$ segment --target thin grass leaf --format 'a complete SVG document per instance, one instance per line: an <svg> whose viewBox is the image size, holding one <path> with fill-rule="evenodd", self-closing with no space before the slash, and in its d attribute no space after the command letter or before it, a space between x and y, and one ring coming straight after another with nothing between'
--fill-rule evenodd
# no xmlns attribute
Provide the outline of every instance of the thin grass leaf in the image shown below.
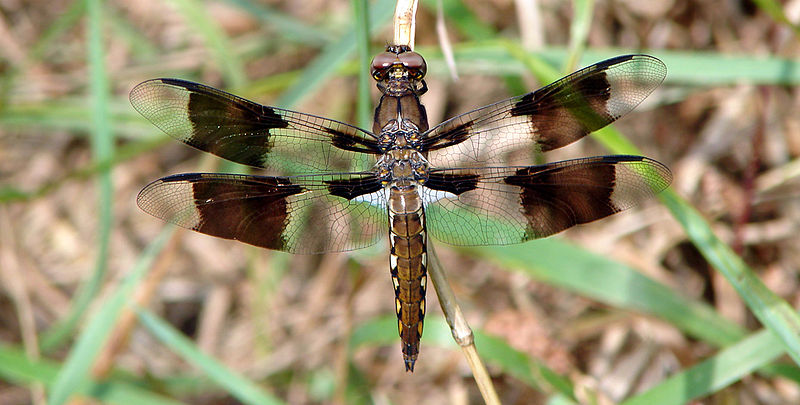
<svg viewBox="0 0 800 405"><path fill-rule="evenodd" d="M103 23L105 19L103 3L99 1L87 1L89 31L88 44L91 104L93 128L91 132L91 148L94 162L102 162L113 158L115 139L110 125L109 112L110 86L105 65L105 60ZM99 197L98 206L99 210L98 255L94 272L88 283L83 285L84 291L78 294L78 308L87 307L98 291L106 273L112 221L113 217L112 211L113 189L111 170L105 170L99 174ZM79 318L83 310L74 312Z"/></svg>
<svg viewBox="0 0 800 405"><path fill-rule="evenodd" d="M723 318L711 307L683 296L626 265L587 251L556 238L548 238L525 244L502 246L475 247L464 250L468 253L482 257L512 270L521 272L533 279L566 289L612 306L651 314L666 320L690 335L716 345L722 346L734 343L745 336L744 331L736 324Z"/></svg>
<svg viewBox="0 0 800 405"><path fill-rule="evenodd" d="M546 404L549 405L572 405L576 404L576 402L568 398L561 395L554 395L547 399Z"/></svg>
<svg viewBox="0 0 800 405"><path fill-rule="evenodd" d="M73 0L68 9L59 15L57 19L46 27L44 31L32 47L30 54L31 61L37 61L41 60L44 54L52 44L53 41L66 31L75 26L86 11L86 0Z"/></svg>
<svg viewBox="0 0 800 405"><path fill-rule="evenodd" d="M460 33L471 40L476 41L488 40L496 37L498 35L493 28L479 19L469 8L465 6L463 1L457 0L442 0L442 6L443 12L447 19L448 24L450 23L459 30ZM422 5L431 10L434 14L437 7L437 0L422 0Z"/></svg>
<svg viewBox="0 0 800 405"><path fill-rule="evenodd" d="M177 7L183 15L186 20L188 26L195 28L203 38L210 52L212 57L219 68L226 81L233 87L243 86L247 81L243 63L239 58L238 54L231 52L232 47L227 37L220 27L209 16L202 3L196 0L171 0Z"/></svg>
<svg viewBox="0 0 800 405"><path fill-rule="evenodd" d="M20 384L27 384L40 383L46 385L52 384L58 372L58 364L54 362L40 359L37 361L28 356L23 348L17 348L10 346L0 345L0 376L5 381Z"/></svg>
<svg viewBox="0 0 800 405"><path fill-rule="evenodd" d="M367 377L351 362L348 366L348 378L345 396L347 404L358 405L370 405L374 403L372 400L372 394L373 388Z"/></svg>
<svg viewBox="0 0 800 405"><path fill-rule="evenodd" d="M174 231L174 227L169 226L156 237L144 251L125 280L93 317L89 321L86 327L78 337L53 384L48 404L54 405L65 403L71 396L77 392L78 387L90 380L90 368L109 336L112 329L127 303L130 302L134 291L144 278L150 268L153 261Z"/></svg>
<svg viewBox="0 0 800 405"><path fill-rule="evenodd" d="M0 377L5 380L20 385L27 385L35 383L41 383L47 386L52 384L59 372L59 363L45 360L34 361L27 356L24 350L0 345ZM178 405L182 403L127 382L121 381L113 377L107 381L100 383L88 382L77 387L76 392L104 403L110 403L122 405L142 405L149 404Z"/></svg>
<svg viewBox="0 0 800 405"><path fill-rule="evenodd" d="M518 61L522 62L527 71L533 74L540 83L548 83L558 79L558 73L543 59L527 51L518 43L506 40L500 42L509 55Z"/></svg>
<svg viewBox="0 0 800 405"><path fill-rule="evenodd" d="M349 31L337 41L327 46L322 53L306 68L301 76L294 85L287 90L275 104L282 107L291 108L305 96L316 90L334 74L340 65L350 57L356 46L356 36L355 29ZM369 17L370 32L374 31L390 19L394 10L392 0L380 0L370 8Z"/></svg>
<svg viewBox="0 0 800 405"><path fill-rule="evenodd" d="M232 4L262 21L263 24L282 38L292 41L307 45L316 46L325 45L331 41L331 37L330 33L296 19L290 15L273 9L263 4L258 4L248 0L227 0L228 3Z"/></svg>
<svg viewBox="0 0 800 405"><path fill-rule="evenodd" d="M774 0L754 0L752 1L763 11L778 23L786 25L793 30L796 36L800 36L800 26L791 22L784 12L783 7L780 3Z"/></svg>
<svg viewBox="0 0 800 405"><path fill-rule="evenodd" d="M398 342L397 331L397 322L396 317L385 316L381 316L365 322L361 324L352 332L348 343L350 347L351 351L363 345L375 346L376 345L388 345ZM426 322L425 334L427 339L427 333L430 329L431 319ZM443 323L444 318L440 318Z"/></svg>
<svg viewBox="0 0 800 405"><path fill-rule="evenodd" d="M355 28L359 70L358 71L358 85L356 101L356 110L357 124L362 128L370 128L372 104L370 94L370 58L369 33L368 6L366 0L352 0L351 2L354 12L355 20L354 24Z"/></svg>
<svg viewBox="0 0 800 405"><path fill-rule="evenodd" d="M295 84L302 74L301 70L294 70L286 72L273 74L250 82L247 86L238 88L231 89L231 93L242 96L246 98L255 98L270 93L282 91Z"/></svg>
<svg viewBox="0 0 800 405"><path fill-rule="evenodd" d="M117 10L109 10L109 26L113 33L113 37L118 39L125 43L126 46L130 48L130 53L142 58L152 59L160 56L160 51L157 46L152 43L148 37L131 24L131 21L118 13Z"/></svg>
<svg viewBox="0 0 800 405"><path fill-rule="evenodd" d="M558 394L575 402L573 385L568 378L557 374L543 363L511 347L503 340L480 331L475 331L476 345L482 357L506 373L526 383L530 386L549 394Z"/></svg>
<svg viewBox="0 0 800 405"><path fill-rule="evenodd" d="M93 160L96 163L112 159L114 154L114 139L109 117L109 101L110 89L105 64L105 54L103 46L103 25L104 17L103 6L100 1L90 0L87 4L89 34L87 39L91 112L91 122L90 141ZM98 211L97 256L94 269L89 279L81 285L73 301L69 314L54 327L50 331L41 342L43 350L56 345L64 340L75 327L86 311L90 303L96 296L105 277L113 216L112 210L113 192L113 184L110 170L104 170L98 174Z"/></svg>
<svg viewBox="0 0 800 405"><path fill-rule="evenodd" d="M568 56L563 66L562 72L571 72L575 70L581 55L584 51L593 16L594 0L573 0L573 16L570 27L570 36L568 50Z"/></svg>
<svg viewBox="0 0 800 405"><path fill-rule="evenodd" d="M91 118L93 112L88 98L74 98L30 104L20 104L10 105L0 109L0 126L4 129L12 129L16 131L22 131L49 132L46 130L58 130L71 132L77 137L84 136L95 128ZM132 111L129 104L125 105L111 100L108 105L108 111L111 115L112 133L116 134L137 135L138 139L143 132L156 133L152 131L147 131L146 121Z"/></svg>
<svg viewBox="0 0 800 405"><path fill-rule="evenodd" d="M722 389L739 380L782 355L784 350L780 340L770 330L762 330L723 350L716 355L692 367L672 376L644 393L624 401L623 405L634 405L657 404L663 405L676 404L684 404L701 397L709 395Z"/></svg>
<svg viewBox="0 0 800 405"><path fill-rule="evenodd" d="M693 243L714 268L721 272L742 298L759 321L774 333L779 336L784 348L795 363L800 364L800 317L790 304L773 293L730 247L723 243L713 232L702 216L672 190L670 189L661 195L661 199L687 233Z"/></svg>
<svg viewBox="0 0 800 405"><path fill-rule="evenodd" d="M366 0L351 0L355 21L354 25L356 36L358 63L358 67L356 105L356 124L362 128L371 129L371 116L372 104L370 92L371 78L371 72L370 67L371 57L369 37L369 25L368 12L369 8ZM351 168L362 167L373 157L364 154L354 159L351 164Z"/></svg>
<svg viewBox="0 0 800 405"><path fill-rule="evenodd" d="M233 396L244 403L264 405L284 403L262 389L254 383L228 369L227 367L213 358L203 353L188 339L170 325L150 312L142 308L136 308L137 316L143 327L147 328L158 339L187 362L202 370L209 378L224 388Z"/></svg>
<svg viewBox="0 0 800 405"><path fill-rule="evenodd" d="M715 52L648 50L648 54L658 57L668 66L669 70L665 83L670 84L693 85L706 87L745 83L757 84L794 85L800 84L800 59L763 55L730 54ZM536 74L536 70L529 71L519 56L510 54L508 40L474 43L463 43L454 48L456 60L462 72L472 74L488 74L497 75L531 73ZM641 49L609 48L605 49L586 49L578 65L583 66L623 54L642 53ZM534 57L550 66L559 66L567 56L567 50L562 47L543 48L530 57ZM444 64L436 58L438 52L434 49L425 49L425 53L429 63L429 73L447 75Z"/></svg>

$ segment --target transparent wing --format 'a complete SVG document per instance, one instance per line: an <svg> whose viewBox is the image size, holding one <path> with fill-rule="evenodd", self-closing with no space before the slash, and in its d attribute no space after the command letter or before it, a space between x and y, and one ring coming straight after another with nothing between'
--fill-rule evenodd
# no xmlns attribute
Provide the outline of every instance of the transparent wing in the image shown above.
<svg viewBox="0 0 800 405"><path fill-rule="evenodd" d="M668 187L672 178L669 169L657 161L639 156L616 155L585 158L534 166L445 169L434 170L425 185L423 198L426 202L427 227L431 235L444 242L455 245L500 245L517 243L548 236L574 226L603 218L631 207Z"/></svg>
<svg viewBox="0 0 800 405"><path fill-rule="evenodd" d="M130 100L134 108L159 128L172 137L196 148L235 162L255 167L268 167L296 173L304 171L333 172L369 170L375 159L356 159L364 154L379 154L376 138L369 132L340 122L312 115L261 105L205 85L176 79L152 79L138 85L130 92Z"/></svg>
<svg viewBox="0 0 800 405"><path fill-rule="evenodd" d="M666 74L666 67L659 59L646 55L627 55L606 60L578 71L534 92L502 101L455 117L433 128L424 135L424 149L429 151L428 159L434 167L478 167L527 164L532 162L535 154L565 146L614 121L634 108L652 92L663 80Z"/></svg>
<svg viewBox="0 0 800 405"><path fill-rule="evenodd" d="M370 173L357 173L280 177L203 173L189 173L170 176L152 182L139 193L137 200L139 207L151 215L198 232L223 238L237 240L260 247L295 253L316 253L357 249L372 245L380 238L387 236L387 216L385 194L379 180Z"/></svg>

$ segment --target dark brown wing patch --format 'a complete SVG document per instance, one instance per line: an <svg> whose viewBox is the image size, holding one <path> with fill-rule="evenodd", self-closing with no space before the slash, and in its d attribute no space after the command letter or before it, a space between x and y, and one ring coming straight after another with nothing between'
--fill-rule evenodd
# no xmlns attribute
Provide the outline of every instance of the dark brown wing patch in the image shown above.
<svg viewBox="0 0 800 405"><path fill-rule="evenodd" d="M480 175L473 173L454 173L450 172L446 173L436 172L431 172L425 184L425 186L430 189L442 191L458 195L476 188L480 179Z"/></svg>
<svg viewBox="0 0 800 405"><path fill-rule="evenodd" d="M596 65L597 73L587 76L581 80L569 81L561 80L551 85L522 97L510 110L511 116L527 116L531 121L532 130L539 135L538 144L541 151L553 150L574 142L589 133L603 127L617 118L611 115L606 108L607 102L611 96L611 86L600 66Z"/></svg>
<svg viewBox="0 0 800 405"><path fill-rule="evenodd" d="M426 203L427 228L431 235L444 242L456 245L501 245L518 243L551 235L573 226L597 220L631 207L665 189L671 183L671 174L668 168L657 161L640 156L617 155L575 159L534 166L473 168L467 169L438 169L434 171L446 184L448 177L453 181L448 194L441 192L448 187L441 186L437 189L423 188L423 198ZM468 180L470 190L461 190L457 176L468 172L478 177L477 181Z"/></svg>
<svg viewBox="0 0 800 405"><path fill-rule="evenodd" d="M369 170L374 162L369 159L358 159L364 153L375 155L380 153L375 135L356 127L321 117L278 108L265 106L205 85L176 79L152 79L139 84L130 92L130 100L135 109L159 128L172 137L199 149L238 163L256 167L267 167L295 173L310 171L326 173Z"/></svg>
<svg viewBox="0 0 800 405"><path fill-rule="evenodd" d="M279 250L286 249L284 234L288 216L287 205L287 197L302 193L304 189L282 177L244 177L223 179L213 175L191 173L168 176L149 186L158 185L162 190L169 189L169 183L190 185L191 197L195 203L194 208L196 217L192 219L195 224L183 223L193 230L210 235L228 239L233 239L257 246ZM150 213L157 206L147 205L142 197L149 195L147 187L140 194L139 200L141 208Z"/></svg>
<svg viewBox="0 0 800 405"><path fill-rule="evenodd" d="M176 79L162 79L163 84L185 88L190 91L187 106L187 116L193 127L184 142L193 147L242 164L257 167L264 167L270 148L271 138L270 129L289 127L289 123L281 118L273 109L226 93L216 92L195 83ZM248 136L231 137L230 133L248 134Z"/></svg>
<svg viewBox="0 0 800 405"><path fill-rule="evenodd" d="M365 184L374 189L363 173L279 177L205 173L191 173L169 176L152 182L139 193L136 203L147 213L180 226L210 235L239 241L261 247L295 253L314 253L350 250L369 246L386 235L386 201L382 193L360 194L358 201L331 194L330 189L344 190L344 184ZM353 186L348 193L359 194Z"/></svg>
<svg viewBox="0 0 800 405"><path fill-rule="evenodd" d="M521 187L520 194L521 208L529 223L525 238L530 239L544 237L576 225L590 222L608 216L621 210L613 201L612 196L616 181L616 168L610 160L607 165L599 164L588 165L581 167L535 166L518 169L515 174L505 178L504 183Z"/></svg>
<svg viewBox="0 0 800 405"><path fill-rule="evenodd" d="M357 197L377 192L383 188L381 181L377 176L371 175L365 175L360 177L353 177L345 179L338 179L330 180L325 182L328 186L328 190L332 195L342 197L351 200Z"/></svg>
<svg viewBox="0 0 800 405"><path fill-rule="evenodd" d="M423 138L423 149L428 152L428 159L433 167L482 167L506 165L521 165L532 161L540 152L555 149L567 145L612 122L630 111L649 95L663 80L666 74L666 68L660 60L647 55L627 55L610 59L585 68L531 93L505 100L455 117L431 129Z"/></svg>

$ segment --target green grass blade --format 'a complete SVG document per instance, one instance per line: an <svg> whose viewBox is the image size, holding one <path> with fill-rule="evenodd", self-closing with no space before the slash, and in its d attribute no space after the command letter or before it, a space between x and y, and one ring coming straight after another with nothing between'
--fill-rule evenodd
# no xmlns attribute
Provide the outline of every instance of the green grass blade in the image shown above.
<svg viewBox="0 0 800 405"><path fill-rule="evenodd" d="M560 75L550 64L542 58L525 50L521 45L515 42L506 40L500 42L503 46L510 56L522 63L528 72L533 74L539 82L544 83L552 82L558 79Z"/></svg>
<svg viewBox="0 0 800 405"><path fill-rule="evenodd" d="M59 372L59 365L55 362L43 360L34 361L21 349L0 345L0 376L3 380L20 385L39 383L47 386L52 384ZM89 383L81 384L77 387L76 392L104 403L123 405L144 405L148 404L167 405L178 405L182 403L132 384L120 381L113 377L102 383Z"/></svg>
<svg viewBox="0 0 800 405"><path fill-rule="evenodd" d="M189 340L167 323L143 308L137 308L136 312L143 327L147 328L153 335L187 362L202 370L212 380L224 388L232 395L244 403L264 405L275 404L282 404L282 402L265 391L254 383L235 373L213 358L203 353Z"/></svg>
<svg viewBox="0 0 800 405"><path fill-rule="evenodd" d="M210 18L205 8L205 3L201 3L196 0L172 0L186 19L187 25L196 29L203 38L214 60L229 86L238 87L244 85L247 80L243 64L238 55L230 51L232 47L227 37L220 27Z"/></svg>
<svg viewBox="0 0 800 405"><path fill-rule="evenodd" d="M317 89L333 75L342 63L348 59L356 47L356 36L355 29L349 31L338 40L325 48L322 54L315 59L304 71L300 78L279 98L275 105L290 108L297 103L305 96ZM394 10L393 6L394 2L389 0L380 0L370 8L369 19L370 30L373 31L384 24L392 15Z"/></svg>
<svg viewBox="0 0 800 405"><path fill-rule="evenodd" d="M93 160L96 164L114 157L114 139L109 116L109 99L110 91L105 64L105 53L103 47L103 24L104 18L102 1L90 0L87 4L89 33L87 39L91 112L91 122L90 141ZM99 290L106 273L112 221L113 184L110 170L105 170L98 175L98 211L97 256L94 269L90 278L79 289L74 300L68 316L57 324L54 330L60 333L46 335L42 342L46 349L48 344L55 345L64 339L74 328L82 317Z"/></svg>
<svg viewBox="0 0 800 405"><path fill-rule="evenodd" d="M153 261L173 232L174 227L169 226L155 239L151 243L139 258L131 272L120 286L92 318L73 346L53 385L48 404L52 405L65 403L81 384L85 384L90 378L89 374L92 363L104 345L123 309L132 298L133 293L151 267Z"/></svg>
<svg viewBox="0 0 800 405"><path fill-rule="evenodd" d="M648 50L647 53L657 57L665 63L669 69L665 84L697 85L705 87L746 83L756 84L795 85L800 84L800 61L796 58L761 55L734 54L715 52ZM519 74L530 72L519 57L510 53L508 41L488 41L477 43L464 43L453 49L460 70L465 74L490 74L494 75ZM641 53L641 49L608 48L604 49L587 49L581 57L579 65L584 66L622 54ZM567 49L559 46L537 50L534 56L550 66L561 66L567 55ZM446 71L441 60L436 58L437 52L433 49L425 50L430 73L445 75Z"/></svg>
<svg viewBox="0 0 800 405"><path fill-rule="evenodd" d="M298 20L287 14L275 10L263 4L257 4L250 0L227 0L227 2L232 4L258 19L273 32L288 40L308 45L324 45L330 42L331 35L323 30Z"/></svg>
<svg viewBox="0 0 800 405"><path fill-rule="evenodd" d="M89 32L88 42L91 103L93 129L90 137L94 162L100 162L113 158L114 152L114 136L111 130L109 108L110 86L105 65L105 60L103 23L105 19L102 1L87 1ZM112 174L109 169L99 174L99 205L98 257L95 270L89 282L84 285L86 292L78 296L83 299L86 306L95 296L106 273L112 221L113 220L112 205L113 193Z"/></svg>
<svg viewBox="0 0 800 405"><path fill-rule="evenodd" d="M30 53L30 57L32 61L37 61L41 60L45 52L52 44L54 40L69 29L76 25L86 11L86 0L73 0L68 9L59 15L57 19L46 28L33 47Z"/></svg>
<svg viewBox="0 0 800 405"><path fill-rule="evenodd" d="M634 405L657 404L663 405L688 403L697 398L709 395L724 388L748 375L758 368L774 360L783 354L784 350L780 340L768 330L762 330L723 350L716 355L669 378L646 392L624 401L624 405Z"/></svg>
<svg viewBox="0 0 800 405"><path fill-rule="evenodd" d="M371 82L370 69L371 57L369 43L369 26L367 0L352 0L351 2L354 10L355 22L356 43L359 62L358 81L358 85L356 101L356 110L357 124L362 128L370 128L372 103L370 95L370 86Z"/></svg>
<svg viewBox="0 0 800 405"><path fill-rule="evenodd" d="M123 15L121 15L116 9L109 10L107 18L114 37L123 42L126 47L130 48L130 53L138 58L155 59L161 56L161 50L145 35L136 27L133 26L131 21Z"/></svg>
<svg viewBox="0 0 800 405"><path fill-rule="evenodd" d="M353 0L351 1L355 17L355 29L357 46L358 62L358 81L356 100L356 119L357 125L368 130L371 129L372 115L371 117L372 103L370 92L370 87L372 83L371 72L371 57L369 37L369 25L368 12L369 8L366 0ZM364 167L368 160L375 160L366 154L362 154L351 163L351 168L360 167Z"/></svg>
<svg viewBox="0 0 800 405"><path fill-rule="evenodd" d="M476 41L488 40L496 37L497 33L490 25L485 23L481 20L460 0L441 0L442 4L443 13L446 17L447 25L452 24L463 35L471 40ZM421 3L431 10L437 10L437 0L425 0Z"/></svg>
<svg viewBox="0 0 800 405"><path fill-rule="evenodd" d="M754 3L774 20L779 23L789 26L794 32L796 36L800 36L800 26L791 22L784 12L783 7L780 3L774 0L753 0Z"/></svg>
<svg viewBox="0 0 800 405"><path fill-rule="evenodd" d="M549 238L521 245L476 247L465 249L469 253L483 257L504 267L518 271L536 280L579 293L582 295L615 307L652 314L668 321L688 334L719 346L731 344L744 337L744 332L738 325L719 316L709 305L693 301L623 264L589 252L556 238Z"/></svg>
<svg viewBox="0 0 800 405"><path fill-rule="evenodd" d="M481 356L508 374L525 382L530 386L551 394L557 394L575 401L573 385L569 379L556 373L544 364L517 350L508 345L504 340L484 333L479 330L475 330L475 344Z"/></svg>
<svg viewBox="0 0 800 405"><path fill-rule="evenodd" d="M388 316L377 317L361 324L354 330L350 337L349 344L351 350L363 345L368 345L372 346L379 345L389 345L398 342L397 327L397 322L396 317ZM425 334L427 340L429 330L432 324L439 322L429 320L425 325Z"/></svg>
<svg viewBox="0 0 800 405"><path fill-rule="evenodd" d="M795 363L800 364L800 317L790 304L773 293L730 247L723 243L713 232L702 216L683 199L670 189L661 196L663 202L681 224L694 244L712 266L721 272L742 298L750 309L763 325L779 336L783 346Z"/></svg>
<svg viewBox="0 0 800 405"><path fill-rule="evenodd" d="M69 98L56 101L47 101L39 103L7 105L0 109L0 126L4 129L10 129L22 131L45 131L50 130L69 131L77 134L73 136L81 136L85 133L93 131L94 126L92 120L93 111L87 98ZM133 113L129 104L125 106L111 100L109 105L113 127L111 132L135 135L138 139L144 131L154 133L145 123L150 124Z"/></svg>
<svg viewBox="0 0 800 405"><path fill-rule="evenodd" d="M593 14L594 0L573 0L573 16L570 27L570 37L568 49L568 55L562 71L566 73L576 70L578 61L585 48L586 43L591 25Z"/></svg>
<svg viewBox="0 0 800 405"><path fill-rule="evenodd" d="M345 395L345 402L349 405L370 405L374 404L372 396L372 387L368 377L351 362L350 361L348 369L348 380Z"/></svg>

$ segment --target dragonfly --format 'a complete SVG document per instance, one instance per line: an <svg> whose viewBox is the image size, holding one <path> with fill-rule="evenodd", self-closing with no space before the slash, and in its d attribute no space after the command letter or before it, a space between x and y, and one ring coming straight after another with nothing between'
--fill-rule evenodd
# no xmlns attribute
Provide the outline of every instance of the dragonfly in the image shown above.
<svg viewBox="0 0 800 405"><path fill-rule="evenodd" d="M418 355L426 308L428 235L442 242L457 246L514 244L552 235L574 226L598 220L631 207L667 188L673 178L667 166L647 157L627 155L597 156L532 165L545 152L568 145L620 118L644 100L665 79L666 67L658 58L642 54L618 56L587 67L535 91L470 111L430 128L421 96L427 91L425 59L407 46L391 45L373 59L370 73L382 95L376 108L371 131L331 119L259 104L205 85L178 79L158 78L139 83L129 94L133 107L166 134L190 146L242 165L278 171L281 176L208 173L189 173L166 176L145 186L137 196L138 207L155 217L204 234L285 252L305 254L346 251L368 247L389 236L389 259L401 345L406 371L413 372Z"/></svg>

